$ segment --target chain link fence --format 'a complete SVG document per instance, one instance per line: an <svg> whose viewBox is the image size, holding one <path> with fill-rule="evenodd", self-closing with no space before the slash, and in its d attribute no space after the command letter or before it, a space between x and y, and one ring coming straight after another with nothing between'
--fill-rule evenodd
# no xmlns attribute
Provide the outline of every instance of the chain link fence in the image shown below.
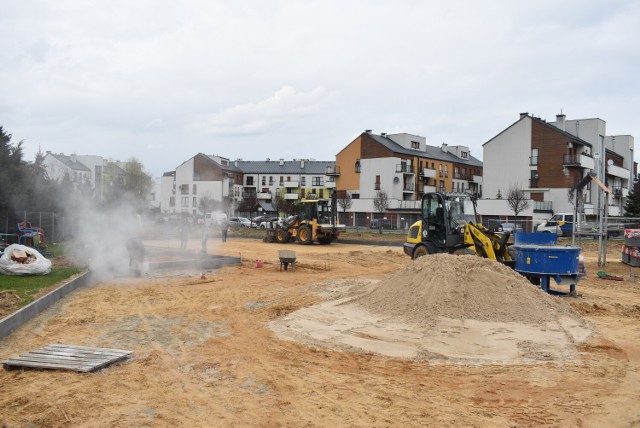
<svg viewBox="0 0 640 428"><path fill-rule="evenodd" d="M18 243L18 224L23 222L29 224L33 227L40 227L44 232L46 243L55 243L64 241L65 237L69 236L69 229L64 215L60 213L48 212L18 211L14 213L4 211L0 213L0 237L2 242L6 244Z"/></svg>

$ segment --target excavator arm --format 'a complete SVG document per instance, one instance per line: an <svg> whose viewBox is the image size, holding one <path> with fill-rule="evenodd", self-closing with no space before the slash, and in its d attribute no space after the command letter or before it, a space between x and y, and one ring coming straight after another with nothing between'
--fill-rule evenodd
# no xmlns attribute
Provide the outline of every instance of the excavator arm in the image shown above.
<svg viewBox="0 0 640 428"><path fill-rule="evenodd" d="M468 223L465 227L464 236L464 243L479 256L505 263L513 261L509 253L507 244L509 237L509 232L504 233L502 236L491 232L482 225L472 223Z"/></svg>

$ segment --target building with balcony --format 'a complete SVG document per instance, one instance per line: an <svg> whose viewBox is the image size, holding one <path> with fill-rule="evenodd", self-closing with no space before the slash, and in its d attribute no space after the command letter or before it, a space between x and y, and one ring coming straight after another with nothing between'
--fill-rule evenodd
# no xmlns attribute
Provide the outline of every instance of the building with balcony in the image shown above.
<svg viewBox="0 0 640 428"><path fill-rule="evenodd" d="M229 210L241 210L247 213L258 212L276 212L280 200L292 203L304 198L329 198L331 189L335 188L335 178L339 173L333 161L320 161L305 159L289 161L282 159L275 161L244 161L239 159L234 161L218 156L206 155L200 153L177 167L175 171L168 172L162 177L161 192L161 212L184 212L195 215L200 215L199 202L203 196L219 202L226 202Z"/></svg>
<svg viewBox="0 0 640 428"><path fill-rule="evenodd" d="M499 192L506 199L509 190L514 187L524 191L533 202L528 213L523 214L534 220L548 218L555 212L571 212L573 208L567 193L584 177L592 171L611 191L608 209L609 215L621 215L626 196L636 173L636 167L633 161L633 136L606 136L606 122L599 118L590 119L568 120L564 114L557 115L555 122L549 122L522 112L519 119L483 145L484 183L484 200L495 200ZM587 214L597 213L597 186L588 186L584 189L583 198ZM482 211L489 210L491 204L481 203Z"/></svg>
<svg viewBox="0 0 640 428"><path fill-rule="evenodd" d="M360 135L336 155L336 167L340 173L337 177L336 186L339 196L349 195L353 200L344 223L357 226L367 226L372 218L388 214L393 224L399 227L419 219L419 201L424 193L437 191L446 192L466 192L477 194L482 193L482 162L472 156L468 147L443 144L441 147L427 145L425 137L406 133L392 134L375 134L368 130ZM389 203L388 213L374 213L374 201L379 190L387 195Z"/></svg>

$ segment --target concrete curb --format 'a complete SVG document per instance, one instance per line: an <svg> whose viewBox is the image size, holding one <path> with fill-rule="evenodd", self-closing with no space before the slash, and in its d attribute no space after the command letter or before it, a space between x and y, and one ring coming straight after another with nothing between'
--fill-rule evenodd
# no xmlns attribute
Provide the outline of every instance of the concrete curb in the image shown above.
<svg viewBox="0 0 640 428"><path fill-rule="evenodd" d="M78 277L73 279L17 311L10 315L0 320L0 340L8 336L24 324L50 307L55 303L71 292L79 288L91 284L91 272L86 272Z"/></svg>

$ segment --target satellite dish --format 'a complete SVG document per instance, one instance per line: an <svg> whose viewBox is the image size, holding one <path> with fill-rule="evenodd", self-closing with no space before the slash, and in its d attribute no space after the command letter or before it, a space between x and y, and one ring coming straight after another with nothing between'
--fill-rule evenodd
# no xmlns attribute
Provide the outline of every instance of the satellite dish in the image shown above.
<svg viewBox="0 0 640 428"><path fill-rule="evenodd" d="M398 183L399 181L399 177L394 177L394 183Z"/></svg>
<svg viewBox="0 0 640 428"><path fill-rule="evenodd" d="M612 166L614 162L613 161L612 159L609 159L607 162L608 165L611 166Z"/></svg>

